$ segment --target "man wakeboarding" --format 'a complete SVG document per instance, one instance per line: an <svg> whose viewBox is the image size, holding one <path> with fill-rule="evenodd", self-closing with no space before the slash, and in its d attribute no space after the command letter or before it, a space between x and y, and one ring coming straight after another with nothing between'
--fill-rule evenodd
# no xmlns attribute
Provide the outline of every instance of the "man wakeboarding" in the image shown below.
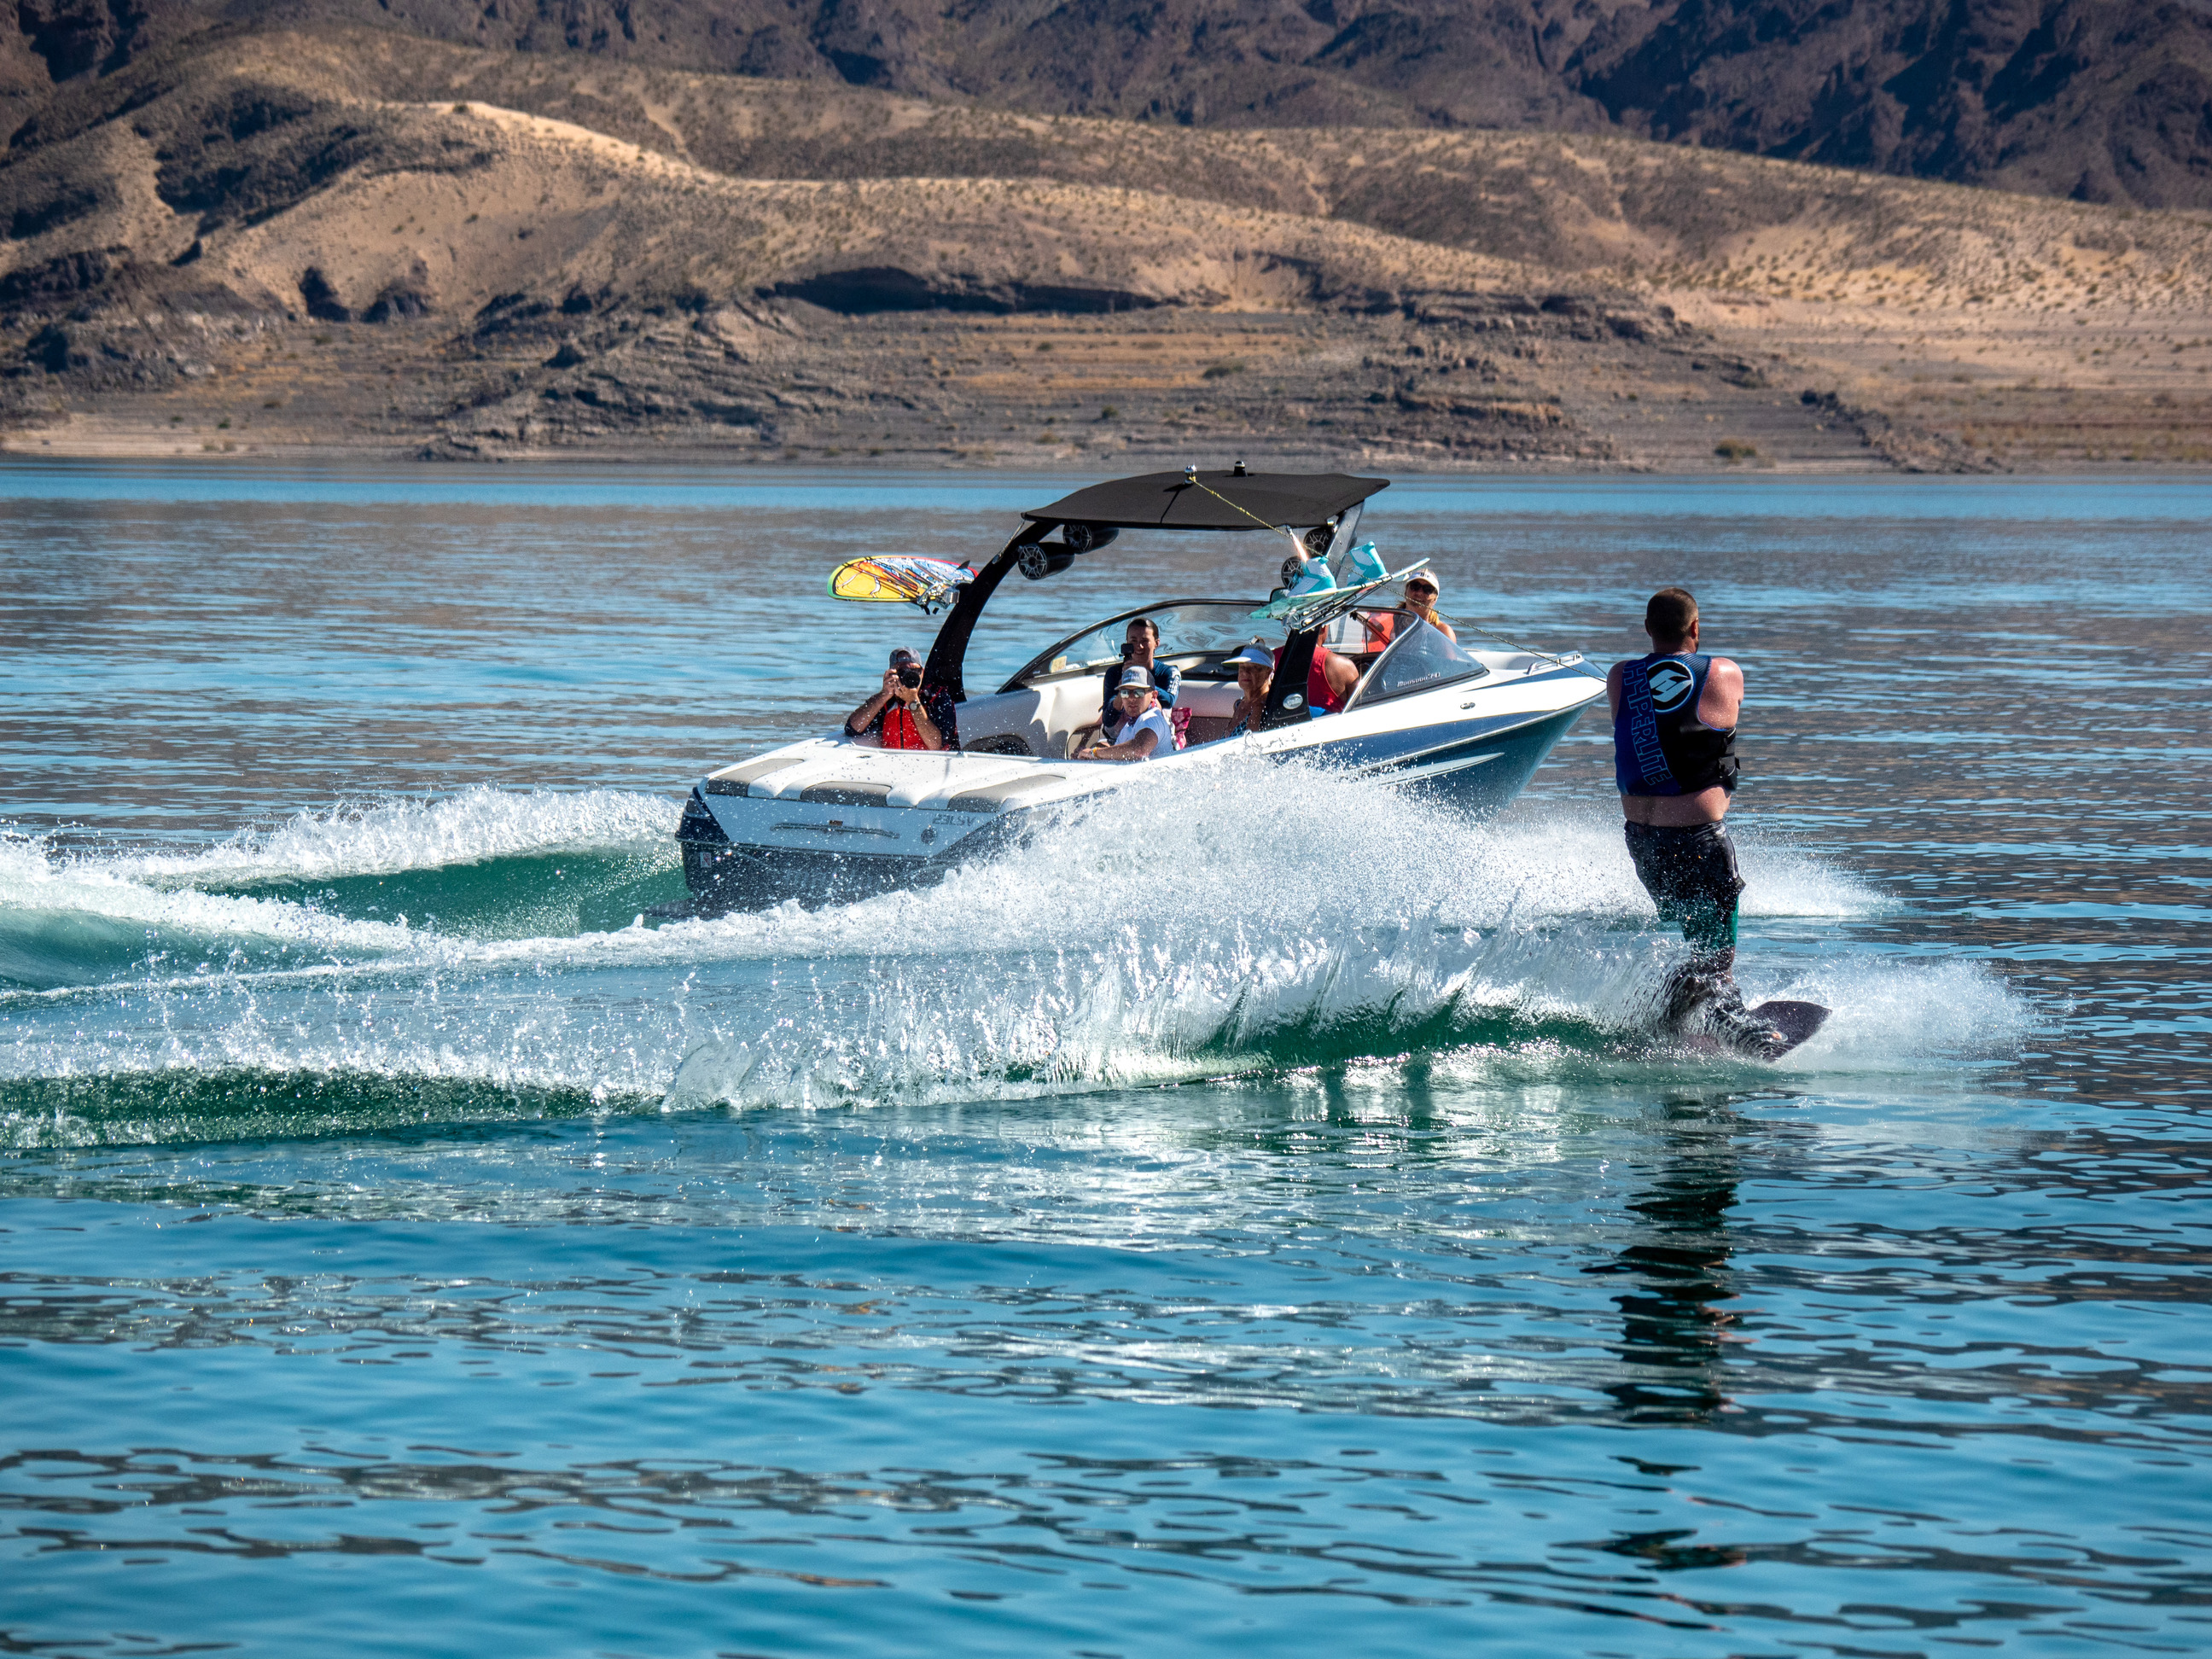
<svg viewBox="0 0 2212 1659"><path fill-rule="evenodd" d="M1677 1031L1701 1026L1729 1048L1761 1058L1778 1058L1811 1034L1828 1012L1813 1004L1776 1002L1747 1010L1733 977L1740 896L1745 886L1724 820L1740 771L1734 744L1744 696L1744 676L1735 661L1698 653L1699 618L1695 598L1683 588L1668 586L1650 597L1644 624L1654 649L1640 659L1616 664L1607 677L1626 842L1635 869L1665 922L1679 926L1693 954L1669 979L1663 1018Z"/></svg>

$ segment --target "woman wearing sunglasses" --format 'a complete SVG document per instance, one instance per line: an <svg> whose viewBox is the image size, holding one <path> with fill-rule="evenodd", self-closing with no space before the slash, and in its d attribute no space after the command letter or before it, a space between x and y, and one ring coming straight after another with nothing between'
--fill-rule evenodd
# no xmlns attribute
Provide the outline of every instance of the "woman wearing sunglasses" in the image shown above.
<svg viewBox="0 0 2212 1659"><path fill-rule="evenodd" d="M1415 573L1406 580L1403 588L1403 607L1456 642L1456 633L1436 609L1441 592L1437 580L1429 571L1425 569Z"/></svg>

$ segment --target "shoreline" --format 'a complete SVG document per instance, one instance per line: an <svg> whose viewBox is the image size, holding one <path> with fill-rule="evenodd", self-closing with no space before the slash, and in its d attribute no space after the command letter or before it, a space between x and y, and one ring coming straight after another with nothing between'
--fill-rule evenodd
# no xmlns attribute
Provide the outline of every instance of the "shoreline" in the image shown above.
<svg viewBox="0 0 2212 1659"><path fill-rule="evenodd" d="M1292 470L1356 465L1476 476L1612 476L1760 471L1802 476L2172 470L2212 465L2212 315L2192 337L2183 318L2050 319L1820 304L1669 289L1527 317L1432 307L1411 314L1162 309L1121 314L886 313L853 318L790 299L690 318L611 317L473 339L434 316L372 325L276 319L198 330L192 374L131 378L98 364L150 362L180 325L155 317L76 325L70 344L93 368L15 380L0 453L224 462L252 454L333 461L817 465L1147 471L1216 457Z"/></svg>
<svg viewBox="0 0 2212 1659"><path fill-rule="evenodd" d="M534 447L509 447L478 455L426 453L422 443L249 442L216 450L171 445L161 435L89 434L50 438L21 431L0 434L0 465L43 462L161 464L210 470L283 466L436 471L690 468L894 477L949 471L977 476L1123 476L1245 462L1261 471L1376 471L1396 476L1479 479L1597 479L1880 478L2008 476L2043 479L2212 476L2212 457L2142 455L2093 460L2076 459L1957 469L1904 468L1872 453L1859 461L1754 461L1730 465L1673 467L1620 459L1488 461L1389 450L1279 453L1262 444L1231 440L1201 441L1152 453L1125 448L1110 455L1065 452L1030 459L1010 449L906 451L872 456L800 449L775 452L641 439L623 443Z"/></svg>

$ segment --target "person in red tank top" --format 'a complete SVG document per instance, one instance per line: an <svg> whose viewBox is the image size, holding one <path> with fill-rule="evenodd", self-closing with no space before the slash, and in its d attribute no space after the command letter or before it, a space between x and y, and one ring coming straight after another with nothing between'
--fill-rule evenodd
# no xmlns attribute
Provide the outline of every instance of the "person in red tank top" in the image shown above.
<svg viewBox="0 0 2212 1659"><path fill-rule="evenodd" d="M882 688L856 708L844 722L847 737L858 740L873 736L884 748L915 750L957 750L957 706L943 688L923 683L921 660L911 649L902 647L891 651Z"/></svg>
<svg viewBox="0 0 2212 1659"><path fill-rule="evenodd" d="M1340 711L1360 678L1358 665L1316 642L1308 674L1306 700L1313 714L1331 714ZM1273 658L1278 670L1286 647L1274 648Z"/></svg>

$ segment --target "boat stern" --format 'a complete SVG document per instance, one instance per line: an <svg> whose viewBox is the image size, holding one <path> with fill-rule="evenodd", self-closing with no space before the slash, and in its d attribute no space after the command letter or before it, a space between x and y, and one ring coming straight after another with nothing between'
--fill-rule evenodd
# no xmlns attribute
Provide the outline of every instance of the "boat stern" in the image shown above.
<svg viewBox="0 0 2212 1659"><path fill-rule="evenodd" d="M1002 756L878 750L834 739L817 739L788 745L709 775L693 787L678 828L686 879L696 906L703 910L757 909L793 898L808 906L841 902L939 878L948 869L1008 840L1031 807L1081 789L1064 769Z"/></svg>

